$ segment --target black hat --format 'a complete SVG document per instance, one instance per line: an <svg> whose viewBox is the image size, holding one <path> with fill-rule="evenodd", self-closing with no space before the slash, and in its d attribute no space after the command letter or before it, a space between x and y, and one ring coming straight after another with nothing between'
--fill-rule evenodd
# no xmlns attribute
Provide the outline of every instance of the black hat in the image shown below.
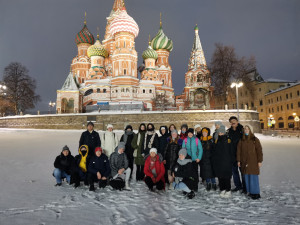
<svg viewBox="0 0 300 225"><path fill-rule="evenodd" d="M94 123L91 121L90 120L87 124L87 126L92 125L94 128Z"/></svg>
<svg viewBox="0 0 300 225"><path fill-rule="evenodd" d="M188 125L186 124L182 124L181 127L181 131L182 129L183 128L184 128L188 129Z"/></svg>
<svg viewBox="0 0 300 225"><path fill-rule="evenodd" d="M125 128L125 131L128 129L134 130L133 129L131 125L127 125Z"/></svg>
<svg viewBox="0 0 300 225"><path fill-rule="evenodd" d="M65 145L62 150L62 151L67 150L69 151L69 147L66 145Z"/></svg>
<svg viewBox="0 0 300 225"><path fill-rule="evenodd" d="M190 128L187 130L187 134L190 133L194 134L194 129L193 128Z"/></svg>

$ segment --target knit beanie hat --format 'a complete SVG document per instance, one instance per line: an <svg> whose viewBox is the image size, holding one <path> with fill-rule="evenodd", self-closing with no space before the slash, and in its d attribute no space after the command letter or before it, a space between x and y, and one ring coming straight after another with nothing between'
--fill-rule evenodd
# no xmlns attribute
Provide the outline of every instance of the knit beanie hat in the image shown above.
<svg viewBox="0 0 300 225"><path fill-rule="evenodd" d="M187 130L187 134L190 133L194 134L194 129L193 128L190 128Z"/></svg>
<svg viewBox="0 0 300 225"><path fill-rule="evenodd" d="M67 150L69 151L69 147L66 145L65 145L62 150L62 151Z"/></svg>
<svg viewBox="0 0 300 225"><path fill-rule="evenodd" d="M181 129L182 130L184 128L188 129L188 125L186 124L182 124Z"/></svg>
<svg viewBox="0 0 300 225"><path fill-rule="evenodd" d="M178 154L179 156L181 154L185 156L186 157L187 156L187 152L186 148L182 148L182 150L181 148Z"/></svg>
<svg viewBox="0 0 300 225"><path fill-rule="evenodd" d="M108 124L107 126L107 130L109 128L113 128L113 125L112 124Z"/></svg>
<svg viewBox="0 0 300 225"><path fill-rule="evenodd" d="M200 124L196 124L194 127L195 131L197 128L201 128L201 125Z"/></svg>
<svg viewBox="0 0 300 225"><path fill-rule="evenodd" d="M125 151L125 143L124 142L120 142L118 145L118 150L123 148Z"/></svg>
<svg viewBox="0 0 300 225"><path fill-rule="evenodd" d="M225 135L226 132L224 124L223 126L222 124L218 130L218 133L224 133Z"/></svg>
<svg viewBox="0 0 300 225"><path fill-rule="evenodd" d="M222 124L222 122L220 121L216 121L215 123L215 127L217 125L221 126Z"/></svg>
<svg viewBox="0 0 300 225"><path fill-rule="evenodd" d="M178 132L175 128L172 132L171 130L171 134L175 133L178 134Z"/></svg>
<svg viewBox="0 0 300 225"><path fill-rule="evenodd" d="M102 153L103 151L101 147L96 147L95 150L95 154L98 150L99 151Z"/></svg>
<svg viewBox="0 0 300 225"><path fill-rule="evenodd" d="M125 131L128 129L134 130L133 129L131 125L127 125L125 128Z"/></svg>
<svg viewBox="0 0 300 225"><path fill-rule="evenodd" d="M157 154L157 149L155 148L151 148L150 151L150 153L153 152L156 154Z"/></svg>

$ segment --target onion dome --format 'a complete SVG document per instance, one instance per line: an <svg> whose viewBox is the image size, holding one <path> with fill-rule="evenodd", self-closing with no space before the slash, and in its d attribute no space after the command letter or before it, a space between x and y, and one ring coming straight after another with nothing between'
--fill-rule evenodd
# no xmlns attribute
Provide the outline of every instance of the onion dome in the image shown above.
<svg viewBox="0 0 300 225"><path fill-rule="evenodd" d="M87 53L88 57L97 56L101 56L105 58L108 57L108 53L104 47L101 43L97 34L97 39L95 43L93 44L95 45L90 46L87 51Z"/></svg>
<svg viewBox="0 0 300 225"><path fill-rule="evenodd" d="M197 23L194 29L195 31L200 29L198 27L198 25L197 27Z"/></svg>
<svg viewBox="0 0 300 225"><path fill-rule="evenodd" d="M121 12L112 22L110 26L110 32L112 36L117 33L120 32L127 32L131 33L136 37L137 37L139 32L139 28L137 24L133 18L127 14L127 13L124 7Z"/></svg>
<svg viewBox="0 0 300 225"><path fill-rule="evenodd" d="M75 41L77 45L83 43L94 44L95 41L93 36L91 32L88 29L86 25L86 12L85 15L84 25L82 29L76 36Z"/></svg>
<svg viewBox="0 0 300 225"><path fill-rule="evenodd" d="M166 36L163 31L162 27L162 23L160 21L160 28L156 36L152 39L151 43L151 47L155 50L163 49L165 50L172 51L173 49L173 41Z"/></svg>
<svg viewBox="0 0 300 225"><path fill-rule="evenodd" d="M145 50L142 54L142 56L144 60L147 59L151 58L156 60L158 58L158 54L155 50L154 51L150 45L149 45L147 50Z"/></svg>

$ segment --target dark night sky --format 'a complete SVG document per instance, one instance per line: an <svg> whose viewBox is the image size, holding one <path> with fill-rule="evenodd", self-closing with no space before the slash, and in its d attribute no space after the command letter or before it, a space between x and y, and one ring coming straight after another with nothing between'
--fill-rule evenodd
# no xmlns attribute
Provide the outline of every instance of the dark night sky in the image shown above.
<svg viewBox="0 0 300 225"><path fill-rule="evenodd" d="M149 33L152 37L157 33L159 26L159 13L163 13L163 28L166 35L174 41L174 48L170 56L170 61L173 71L173 84L176 94L180 94L184 86L184 75L186 71L194 36L194 25L198 24L200 37L207 62L209 62L215 47L215 43L221 43L234 46L239 56L256 56L258 72L265 78L273 78L295 80L300 80L300 0L179 0L125 0L128 14L134 18L139 25L140 33L136 40L136 47L139 57L139 65L142 61L141 54L147 47ZM87 14L87 26L96 38L97 27L100 27L100 37L103 39L106 19L112 8L114 0L0 0L0 73L2 78L4 68L12 61L19 61L30 70L30 75L36 79L38 86L37 91L41 96L42 100L36 109L47 110L49 100L56 101L56 90L60 89L69 72L69 67L72 59L77 53L77 48L74 40L76 35L82 28L85 10Z"/></svg>

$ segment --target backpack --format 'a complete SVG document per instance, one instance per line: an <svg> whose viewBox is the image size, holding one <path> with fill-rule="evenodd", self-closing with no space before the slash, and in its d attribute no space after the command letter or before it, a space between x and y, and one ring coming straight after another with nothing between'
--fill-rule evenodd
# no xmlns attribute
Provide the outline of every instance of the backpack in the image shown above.
<svg viewBox="0 0 300 225"><path fill-rule="evenodd" d="M197 149L196 155L199 156L198 143L199 139L198 138L194 138L196 139L196 143ZM184 141L185 141L185 145L187 145L187 138L185 138Z"/></svg>

